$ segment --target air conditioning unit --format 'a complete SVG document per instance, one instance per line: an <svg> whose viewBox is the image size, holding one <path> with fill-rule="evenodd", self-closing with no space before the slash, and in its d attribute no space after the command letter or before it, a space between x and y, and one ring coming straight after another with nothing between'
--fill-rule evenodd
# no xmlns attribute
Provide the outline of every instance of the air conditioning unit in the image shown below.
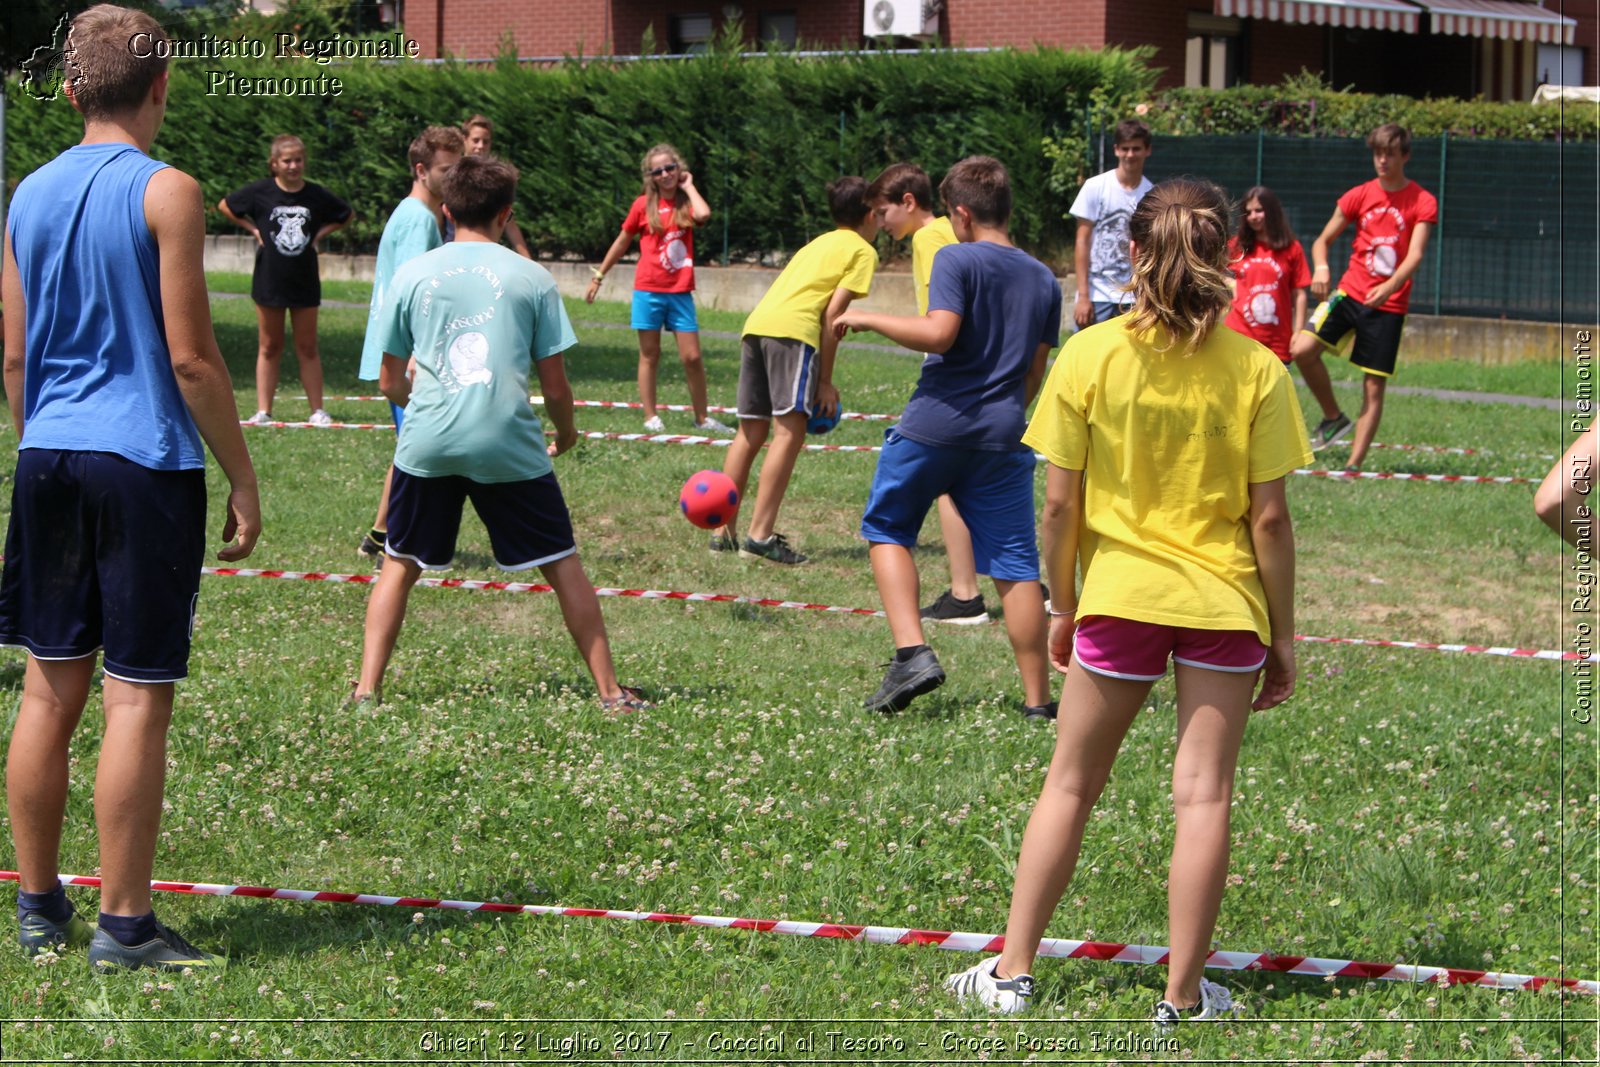
<svg viewBox="0 0 1600 1067"><path fill-rule="evenodd" d="M942 0L865 0L863 34L868 37L936 37L939 32L939 13L943 6Z"/></svg>

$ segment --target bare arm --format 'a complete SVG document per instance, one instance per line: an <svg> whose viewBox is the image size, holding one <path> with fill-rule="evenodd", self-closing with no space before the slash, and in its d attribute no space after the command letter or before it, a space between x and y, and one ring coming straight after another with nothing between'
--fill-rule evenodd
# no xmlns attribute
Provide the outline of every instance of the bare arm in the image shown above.
<svg viewBox="0 0 1600 1067"><path fill-rule="evenodd" d="M409 371L410 361L407 357L385 352L382 357L379 376L379 390L395 406L403 408L407 405L412 389L412 380Z"/></svg>
<svg viewBox="0 0 1600 1067"><path fill-rule="evenodd" d="M261 527L259 495L254 469L240 427L231 382L213 332L203 269L204 217L200 186L195 179L170 167L154 174L145 192L145 219L158 245L162 310L171 362L178 388L199 431L231 485L222 537L227 544L217 555L227 561L244 559L253 549Z"/></svg>
<svg viewBox="0 0 1600 1067"><path fill-rule="evenodd" d="M682 175L680 186L685 192L690 202L691 218L696 226L702 226L710 220L712 213L708 205L694 183L692 174L686 171Z"/></svg>
<svg viewBox="0 0 1600 1067"><path fill-rule="evenodd" d="M958 333L962 319L958 313L942 309L929 311L924 317L898 316L858 310L840 316L834 323L837 335L842 337L844 330L871 330L915 352L942 354L952 345Z"/></svg>
<svg viewBox="0 0 1600 1067"><path fill-rule="evenodd" d="M846 288L836 288L823 312L818 350L819 363L817 400L819 413L831 414L839 409L840 400L838 389L831 383L838 343L843 331L838 324L848 313L848 308L855 294Z"/></svg>
<svg viewBox="0 0 1600 1067"><path fill-rule="evenodd" d="M632 245L633 235L623 229L618 235L603 257L596 276L590 282L585 297L586 302L592 304L598 293L603 278Z"/></svg>
<svg viewBox="0 0 1600 1067"><path fill-rule="evenodd" d="M1024 398L1024 407L1031 405L1036 396L1045 376L1047 359L1052 347L1049 343L1041 343L1036 349L1032 362L1024 378L1025 391Z"/></svg>
<svg viewBox="0 0 1600 1067"><path fill-rule="evenodd" d="M1307 319L1308 309L1308 296L1306 288L1297 288L1294 293L1293 302L1292 330L1291 335L1299 333L1304 327Z"/></svg>
<svg viewBox="0 0 1600 1067"><path fill-rule="evenodd" d="M216 204L219 212L236 225L246 230L257 240L258 244L264 244L263 239L258 228L253 221L234 214L227 205L226 196Z"/></svg>
<svg viewBox="0 0 1600 1067"><path fill-rule="evenodd" d="M1420 265L1426 250L1432 227L1431 223L1418 223L1411 241L1405 258L1390 278L1370 291L1367 298L1364 302L1366 306L1377 308L1383 304L1408 281Z"/></svg>
<svg viewBox="0 0 1600 1067"><path fill-rule="evenodd" d="M555 440L548 445L547 450L551 457L558 456L572 447L577 442L577 432L575 427L573 393L565 372L563 355L559 354L536 361L535 365L545 403L545 415L556 428Z"/></svg>
<svg viewBox="0 0 1600 1067"><path fill-rule="evenodd" d="M1330 245L1343 232L1347 225L1347 220L1340 210L1336 208L1323 230L1313 242L1312 251L1313 271L1310 294L1320 301L1326 299L1329 293L1331 273L1328 258Z"/></svg>
<svg viewBox="0 0 1600 1067"><path fill-rule="evenodd" d="M1049 464L1046 474L1046 499L1040 523L1048 581L1051 594L1048 647L1051 662L1057 671L1065 673L1071 657L1073 635L1075 631L1077 604L1077 565L1082 507L1083 471L1064 468Z"/></svg>
<svg viewBox="0 0 1600 1067"><path fill-rule="evenodd" d="M1092 324L1093 314L1089 283L1093 222L1078 218L1075 239L1074 262L1076 294L1073 313L1074 322L1080 329Z"/></svg>
<svg viewBox="0 0 1600 1067"><path fill-rule="evenodd" d="M24 381L26 330L26 312L23 288L11 241L7 233L4 243L3 277L0 277L0 298L8 312L4 318L4 383L14 429L20 443L24 420Z"/></svg>
<svg viewBox="0 0 1600 1067"><path fill-rule="evenodd" d="M1249 488L1251 504L1250 516L1251 534L1258 571L1266 597L1271 638L1261 689L1252 706L1256 710L1264 710L1280 704L1291 696L1295 688L1294 615L1295 548L1283 477L1271 481L1251 484Z"/></svg>
<svg viewBox="0 0 1600 1067"><path fill-rule="evenodd" d="M1597 450L1600 445L1600 420L1590 426L1555 464L1548 473L1535 494L1534 507L1539 518L1566 541L1576 547L1582 533L1593 530L1594 510L1587 502L1596 478L1600 473L1596 468L1600 461Z"/></svg>
<svg viewBox="0 0 1600 1067"><path fill-rule="evenodd" d="M514 221L508 221L504 234L513 250L527 259L533 259L531 251L520 229Z"/></svg>

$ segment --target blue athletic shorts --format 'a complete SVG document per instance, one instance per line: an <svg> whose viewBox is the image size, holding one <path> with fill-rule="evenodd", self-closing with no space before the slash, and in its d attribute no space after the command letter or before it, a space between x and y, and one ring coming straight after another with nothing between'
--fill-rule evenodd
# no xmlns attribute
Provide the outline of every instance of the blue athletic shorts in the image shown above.
<svg viewBox="0 0 1600 1067"><path fill-rule="evenodd" d="M977 572L1001 581L1026 581L1039 579L1033 490L1036 464L1032 451L983 451L960 447L927 445L902 436L896 428L888 429L862 520L861 532L866 541L914 547L926 514L938 496L949 493L970 532Z"/></svg>
<svg viewBox="0 0 1600 1067"><path fill-rule="evenodd" d="M168 683L186 677L194 613L205 551L206 482L204 470L158 471L112 453L28 448L18 453L3 572L0 576L0 644L24 647L40 660L80 660L103 648L103 669L108 676L136 683Z"/></svg>
<svg viewBox="0 0 1600 1067"><path fill-rule="evenodd" d="M674 293L664 293L635 290L632 295L631 327L637 330L667 330L675 333L684 332L698 332L697 316L692 292Z"/></svg>
<svg viewBox="0 0 1600 1067"><path fill-rule="evenodd" d="M577 551L569 514L553 472L531 480L482 484L460 476L420 477L396 468L391 482L386 549L388 555L413 561L428 570L448 569L454 557L458 533L465 502L470 499L487 532L496 564L505 571L520 571L549 564Z"/></svg>
<svg viewBox="0 0 1600 1067"><path fill-rule="evenodd" d="M400 431L403 423L404 413L404 409L391 401L389 404L391 411L393 421L397 435Z"/></svg>

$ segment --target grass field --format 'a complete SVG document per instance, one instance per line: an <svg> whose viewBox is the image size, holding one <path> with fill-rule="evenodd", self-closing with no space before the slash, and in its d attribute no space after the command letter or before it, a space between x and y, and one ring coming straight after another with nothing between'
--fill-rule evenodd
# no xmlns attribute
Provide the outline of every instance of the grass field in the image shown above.
<svg viewBox="0 0 1600 1067"><path fill-rule="evenodd" d="M931 631L950 682L893 719L860 710L892 650L883 620L744 606L613 599L603 602L622 681L643 687L659 706L625 718L603 714L549 595L418 589L380 708L341 708L358 665L365 586L205 578L190 679L180 687L156 876L174 880L1001 933L1016 849L1051 750L1052 730L1020 719L1020 685L998 626ZM472 915L433 910L159 896L162 917L233 963L222 976L91 976L80 955L34 962L0 951L3 1061L550 1062L560 1060L775 1062L1159 1059L1275 1063L1596 1059L1593 997L1214 971L1246 1006L1241 1019L1152 1042L1147 1018L1164 980L1159 967L1041 960L1036 1011L1019 1022L958 1010L938 984L968 953L597 919ZM1251 722L1237 785L1232 873L1215 941L1223 949L1596 978L1596 736L1564 715L1560 663L1304 643L1298 695ZM1299 547L1299 631L1311 635L1560 648L1565 634L1561 546L1532 516L1529 485L1376 482L1290 478ZM869 454L806 454L799 463L779 525L814 562L796 570L714 556L676 512L676 489L692 470L722 463L713 448L587 441L556 462L594 583L877 607L857 523L873 468ZM1132 732L1087 836L1079 873L1049 935L1164 945L1173 690L1162 682ZM265 507L265 533L248 567L351 572L394 440L386 432L248 429ZM1390 400L1382 441L1481 449L1473 455L1375 450L1368 469L1540 477L1566 442L1556 412L1404 396ZM580 399L633 400L636 351L620 305L571 306L581 342L566 362ZM837 376L847 410L898 412L916 379L915 357L864 345L843 352ZM1400 383L1558 396L1552 367L1473 368L1403 365ZM63 867L94 874L91 792L98 739L92 705L75 754ZM320 322L330 395L374 392L354 376L366 311L328 306ZM254 314L248 299L212 301L243 415L253 410ZM736 376L736 316L701 312L713 403L732 403ZM455 576L495 578L482 526L467 518ZM637 431L636 414L579 409L580 429ZM920 562L928 598L944 585L935 523ZM883 424L844 422L831 443L876 444ZM382 404L329 401L336 420L379 421ZM303 419L291 356L275 414ZM661 378L664 403L688 399L669 347ZM21 659L0 666L8 706L21 690ZM667 414L668 430L690 433L689 416ZM94 892L71 890L81 910L94 912ZM364 304L354 285L327 296ZM213 517L224 486L212 470Z"/></svg>

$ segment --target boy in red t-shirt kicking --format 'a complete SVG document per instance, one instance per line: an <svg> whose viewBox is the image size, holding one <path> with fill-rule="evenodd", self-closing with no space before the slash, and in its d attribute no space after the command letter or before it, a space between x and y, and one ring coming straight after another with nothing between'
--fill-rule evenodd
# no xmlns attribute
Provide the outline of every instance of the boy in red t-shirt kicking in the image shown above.
<svg viewBox="0 0 1600 1067"><path fill-rule="evenodd" d="M1290 352L1325 416L1314 432L1314 445L1318 450L1339 441L1351 430L1350 420L1341 412L1334 397L1328 372L1320 360L1323 348L1335 352L1346 335L1355 331L1350 360L1364 371L1364 391L1347 469L1359 469L1375 436L1381 417L1386 382L1393 374L1413 276L1421 262L1438 215L1436 198L1404 175L1410 152L1410 134L1405 128L1393 123L1376 127L1367 139L1377 177L1345 193L1313 246L1312 294L1321 302L1304 330L1294 337ZM1357 227L1350 263L1333 295L1329 295L1328 247L1353 220Z"/></svg>

